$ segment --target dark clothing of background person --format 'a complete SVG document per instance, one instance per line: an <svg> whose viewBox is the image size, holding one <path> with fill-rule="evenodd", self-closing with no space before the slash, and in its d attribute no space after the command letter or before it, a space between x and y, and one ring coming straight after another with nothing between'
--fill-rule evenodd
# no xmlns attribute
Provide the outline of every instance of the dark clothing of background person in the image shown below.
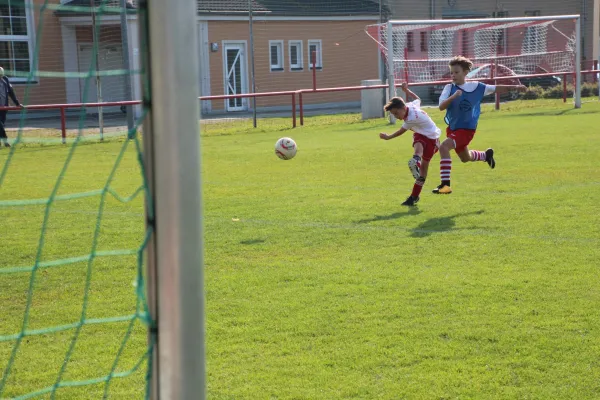
<svg viewBox="0 0 600 400"><path fill-rule="evenodd" d="M13 103L17 106L21 106L7 77L3 75L0 79L0 106L9 106L9 96ZM6 118L7 112L6 110L0 110L0 141L4 142L5 146L9 147L6 134L5 127Z"/></svg>

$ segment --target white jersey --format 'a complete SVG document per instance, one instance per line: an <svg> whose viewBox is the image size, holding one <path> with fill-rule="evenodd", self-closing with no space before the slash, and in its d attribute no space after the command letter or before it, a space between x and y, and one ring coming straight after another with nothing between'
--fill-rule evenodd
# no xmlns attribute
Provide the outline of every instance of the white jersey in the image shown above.
<svg viewBox="0 0 600 400"><path fill-rule="evenodd" d="M427 113L420 108L420 100L418 99L406 104L407 111L402 128L416 132L431 139L437 139L441 136L441 131L432 120Z"/></svg>
<svg viewBox="0 0 600 400"><path fill-rule="evenodd" d="M462 85L457 85L460 89L467 92L471 92L475 90L480 82L474 81L470 81L465 83ZM447 84L444 88L439 98L439 105L444 101L450 97L451 88L453 84ZM484 95L489 95L495 93L496 87L495 85L486 85Z"/></svg>

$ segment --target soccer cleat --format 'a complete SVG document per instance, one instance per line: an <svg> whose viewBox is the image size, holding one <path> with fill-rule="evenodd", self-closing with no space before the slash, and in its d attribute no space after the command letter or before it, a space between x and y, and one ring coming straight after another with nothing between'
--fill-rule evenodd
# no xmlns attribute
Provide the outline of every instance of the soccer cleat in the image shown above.
<svg viewBox="0 0 600 400"><path fill-rule="evenodd" d="M488 148L485 152L486 157L486 161L491 168L494 169L496 164L494 158L494 151L492 148Z"/></svg>
<svg viewBox="0 0 600 400"><path fill-rule="evenodd" d="M420 160L413 158L411 158L408 163L409 170L410 170L412 174L415 179L419 179L420 177L420 169L418 165L418 161Z"/></svg>
<svg viewBox="0 0 600 400"><path fill-rule="evenodd" d="M410 196L406 199L407 200L400 205L407 206L415 206L418 201L421 198L417 197Z"/></svg>
<svg viewBox="0 0 600 400"><path fill-rule="evenodd" d="M448 194L452 193L452 190L450 186L441 184L437 188L432 190L432 193L437 194Z"/></svg>
<svg viewBox="0 0 600 400"><path fill-rule="evenodd" d="M4 143L4 147L10 148L11 146L6 140Z"/></svg>

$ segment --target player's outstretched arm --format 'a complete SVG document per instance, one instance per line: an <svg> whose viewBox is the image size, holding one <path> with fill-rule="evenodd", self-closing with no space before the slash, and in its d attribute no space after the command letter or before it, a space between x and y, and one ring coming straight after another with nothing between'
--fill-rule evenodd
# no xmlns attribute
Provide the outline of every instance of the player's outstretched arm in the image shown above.
<svg viewBox="0 0 600 400"><path fill-rule="evenodd" d="M501 94L506 93L510 91L515 90L522 92L525 92L527 89L527 87L523 85L495 85L496 90L495 91L496 93Z"/></svg>
<svg viewBox="0 0 600 400"><path fill-rule="evenodd" d="M384 140L389 140L397 137L402 135L403 134L408 130L404 128L401 128L401 129L390 135L389 135L385 133L380 133L379 137Z"/></svg>
<svg viewBox="0 0 600 400"><path fill-rule="evenodd" d="M405 82L404 81L401 85L401 89L406 93L408 99L409 96L418 100L421 100L420 97L413 92L408 88L408 84Z"/></svg>

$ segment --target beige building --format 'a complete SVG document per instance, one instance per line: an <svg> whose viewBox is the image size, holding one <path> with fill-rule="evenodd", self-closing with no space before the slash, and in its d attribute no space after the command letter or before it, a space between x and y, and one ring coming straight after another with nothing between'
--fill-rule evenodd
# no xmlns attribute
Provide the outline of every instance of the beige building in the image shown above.
<svg viewBox="0 0 600 400"><path fill-rule="evenodd" d="M86 79L76 74L96 69L92 62L92 52L93 46L91 14L67 8L62 9L58 6L89 6L89 1L79 0L68 1L62 0L49 0L47 4L44 0L25 0L25 2L11 2L3 6L4 11L9 17L0 18L0 24L3 30L3 37L0 41L0 65L4 67L19 99L26 104L59 104L97 101L98 97L94 78ZM108 12L98 17L96 22L99 27L98 65L102 71L118 69L122 69L123 63L120 18L115 12ZM125 100L124 77L118 75L102 77L101 93L103 101L118 101ZM129 25L130 53L134 69L139 68L136 45L138 34L137 22L132 5ZM134 98L140 98L139 85L135 85ZM119 111L118 107L106 110ZM97 112L94 108L87 112Z"/></svg>
<svg viewBox="0 0 600 400"><path fill-rule="evenodd" d="M28 103L35 103L42 102L44 98L59 102L65 102L65 87L64 80L54 77L42 78L36 75L28 76L30 72L36 69L43 69L47 71L62 71L63 67L61 35L61 30L57 19L47 10L43 15L38 11L45 0L32 0L24 2L13 2L3 5L3 14L0 20L0 26L2 31L0 62L11 82L19 99ZM36 43L40 43L36 66L34 63L34 58ZM52 43L47 46L42 46L41 43ZM58 3L58 0L54 0L49 3ZM41 25L43 29L37 29ZM17 75L12 71L18 71ZM50 21L45 17L49 17Z"/></svg>
<svg viewBox="0 0 600 400"><path fill-rule="evenodd" d="M326 2L313 1L301 3L289 0L274 2L253 1L253 34L250 38L247 1L214 0L198 2L198 19L201 95L238 94L256 92L286 91L311 88L316 80L319 88L358 85L365 80L379 77L379 60L377 46L364 31L365 25L379 22L379 5L375 2L362 0L345 7L332 7ZM10 76L18 96L28 104L96 102L98 98L95 80L76 75L64 76L63 72L79 74L98 69L102 71L123 69L120 16L114 9L96 17L95 22L99 27L97 65L93 61L92 13L80 7L89 7L89 0L49 0L52 7L41 10L45 0L25 0L26 6L10 5L13 15L22 15L24 30L11 42L6 42L8 48L17 50L1 61L7 70L20 72ZM130 2L131 12L128 18L129 58L132 70L139 70L139 37L135 2ZM126 100L123 75L101 77L102 102ZM247 99L202 101L202 112L246 111L255 104ZM305 105L329 103L360 103L360 91L305 96ZM281 97L258 98L256 108L289 108L290 99ZM141 95L139 79L133 78L133 98L140 99ZM107 5L114 6L119 4L118 0L111 0ZM254 62L254 80L252 80L252 54ZM39 47L38 56L34 58L36 43ZM311 63L314 54L315 72ZM94 0L99 6L102 0ZM87 112L97 112L92 108Z"/></svg>
<svg viewBox="0 0 600 400"><path fill-rule="evenodd" d="M365 25L379 22L379 7L377 2L367 1L353 2L334 7L326 2L306 1L253 2L252 35L251 41L247 2L222 1L198 2L198 19L200 39L201 95L239 94L252 92L252 63L254 59L254 82L255 92L277 92L312 88L315 80L318 88L349 86L359 86L362 80L378 78L380 65L377 44L365 33ZM334 103L338 105L351 104L358 105L360 101L360 91L342 92L305 95L304 102L308 107L315 104ZM230 99L224 100L202 101L202 112L250 110L254 103L249 99ZM290 110L290 96L276 96L256 99L256 109L278 108ZM314 53L315 72L312 61Z"/></svg>
<svg viewBox="0 0 600 400"><path fill-rule="evenodd" d="M472 18L536 15L582 14L584 68L591 67L595 54L593 25L599 23L598 0L553 0L547 1L519 0L435 0L425 1L391 0L380 5L378 1L365 0L328 2L309 0L252 1L253 13L251 37L247 1L219 0L199 1L197 11L200 66L200 91L203 96L248 93L285 91L311 88L315 85L320 88L360 85L362 80L379 78L382 67L376 43L365 32L365 27L386 19L389 11L393 19ZM0 41L0 65L5 68L20 99L28 104L42 104L92 102L98 100L95 79L86 79L80 74L97 69L93 63L92 15L79 7L89 7L89 0L49 0L46 8L42 11L45 0L26 0L5 5L6 13L0 20L3 35ZM95 19L100 28L97 58L100 71L122 69L123 63L120 16L113 10ZM357 105L360 101L360 91L308 94L303 98L307 107L326 104ZM127 50L132 70L139 71L139 38L135 2L129 2L128 29L129 46ZM255 104L248 99L201 101L202 112L230 112L250 110ZM126 100L123 75L102 76L101 92L103 101ZM290 98L278 96L257 99L256 109L290 109ZM134 77L132 93L134 99L141 99L140 81ZM110 0L111 5L118 5L118 0Z"/></svg>

